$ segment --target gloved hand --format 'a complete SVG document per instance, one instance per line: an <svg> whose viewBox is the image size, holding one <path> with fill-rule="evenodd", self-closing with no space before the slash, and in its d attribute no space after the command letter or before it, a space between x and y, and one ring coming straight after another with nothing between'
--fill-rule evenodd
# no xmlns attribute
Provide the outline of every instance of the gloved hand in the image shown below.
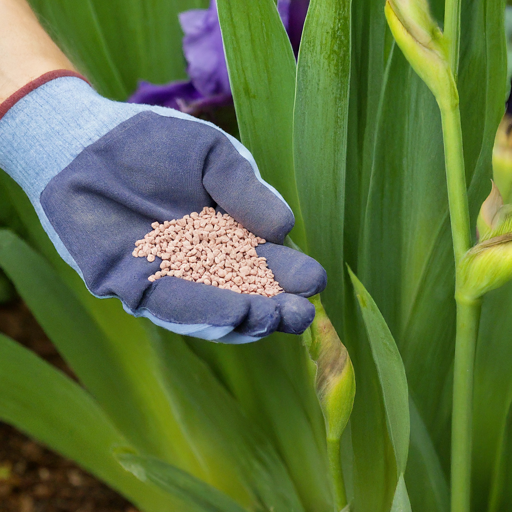
<svg viewBox="0 0 512 512"><path fill-rule="evenodd" d="M118 297L129 314L150 318L154 323L177 333L228 343L243 343L257 340L276 330L301 334L313 320L314 308L306 298L323 290L326 284L326 273L316 261L301 253L281 245L294 223L293 213L278 192L262 180L252 155L235 139L213 125L171 109L113 102L100 96L81 78L68 71L58 71L44 75L19 91L0 107L0 166L20 184L31 200L47 233L62 257L81 275L90 291L97 297ZM258 255L265 257L277 280L286 292L272 298L235 292L168 276L151 283L147 278L159 269L160 260L150 263L145 258L133 258L134 242L151 230L151 223L179 218L205 207L221 208L249 230L268 241L257 248Z"/></svg>

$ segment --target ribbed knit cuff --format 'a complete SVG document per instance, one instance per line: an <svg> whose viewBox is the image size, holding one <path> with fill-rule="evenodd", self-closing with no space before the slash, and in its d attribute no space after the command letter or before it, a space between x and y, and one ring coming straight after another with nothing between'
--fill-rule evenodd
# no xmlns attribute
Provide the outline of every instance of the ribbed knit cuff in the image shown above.
<svg viewBox="0 0 512 512"><path fill-rule="evenodd" d="M62 69L50 71L44 74L28 83L10 96L6 100L0 104L0 120L6 113L12 107L25 96L37 88L54 79L62 77L74 77L82 79L90 85L89 81L79 73L69 70Z"/></svg>

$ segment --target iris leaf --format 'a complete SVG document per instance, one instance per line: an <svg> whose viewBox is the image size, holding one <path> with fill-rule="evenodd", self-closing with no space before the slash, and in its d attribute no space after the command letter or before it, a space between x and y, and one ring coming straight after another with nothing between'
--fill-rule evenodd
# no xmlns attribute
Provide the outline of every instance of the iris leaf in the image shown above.
<svg viewBox="0 0 512 512"><path fill-rule="evenodd" d="M196 453L201 454L202 465L207 468L205 480L231 496L247 508L254 506L254 502L265 503L268 509L285 512L289 510L303 510L296 488L277 451L258 424L247 419L240 404L218 380L210 368L193 353L180 336L159 329L155 342L158 358L162 366L162 374L174 409ZM191 344L202 343L198 340L190 340Z"/></svg>
<svg viewBox="0 0 512 512"><path fill-rule="evenodd" d="M512 378L510 370L510 361L512 361L512 319L510 314L504 314L504 306L512 302L512 282L486 295L484 299L480 331L477 349L475 372L473 453L473 500L476 506L482 509L489 507L492 512L504 510L510 503L501 499L501 489L506 492L511 487L507 470L509 464L510 446L510 405L512 401Z"/></svg>
<svg viewBox="0 0 512 512"><path fill-rule="evenodd" d="M344 258L354 269L358 268L358 250L371 175L374 140L377 136L377 117L385 78L384 73L390 50L390 36L384 15L383 3L379 0L370 0L363 2L354 2L352 6L352 49L347 152L344 241ZM358 307L349 286L346 286L343 314L337 309L338 305L325 301L326 309L337 329L342 329L344 340L355 368L357 390L351 422L354 473L353 500L354 508L362 512L389 512L396 486L396 463L386 424L386 415L377 372L364 328L357 319ZM329 280L329 287L341 287L342 283ZM380 265L380 253L374 259L376 265Z"/></svg>
<svg viewBox="0 0 512 512"><path fill-rule="evenodd" d="M45 28L69 57L77 68L88 77L101 93L114 99L123 99L128 95L128 90L124 84L118 68L107 45L94 8L89 0L81 2L72 2L68 0L32 0L31 5Z"/></svg>
<svg viewBox="0 0 512 512"><path fill-rule="evenodd" d="M412 512L411 506L408 495L405 482L403 475L400 476L391 508L391 512Z"/></svg>
<svg viewBox="0 0 512 512"><path fill-rule="evenodd" d="M149 2L142 0L111 1L87 0L76 2L72 0L31 0L31 4L44 26L66 52L72 61L91 81L101 94L116 100L124 100L135 90L138 80L142 79L157 83L163 83L186 77L185 69L186 65L182 49L182 34L177 15L185 10L208 7L208 0L156 0Z"/></svg>
<svg viewBox="0 0 512 512"><path fill-rule="evenodd" d="M500 439L499 452L494 470L492 487L490 495L489 512L504 512L509 508L512 501L512 405L510 405L508 412Z"/></svg>
<svg viewBox="0 0 512 512"><path fill-rule="evenodd" d="M163 510L169 510L178 503L154 487L143 484L122 469L111 454L111 450L117 445L126 445L127 441L118 432L90 395L69 378L17 343L0 334L0 419L16 427L65 456L74 460L148 512L157 512Z"/></svg>
<svg viewBox="0 0 512 512"><path fill-rule="evenodd" d="M99 0L89 0L104 37L105 42L113 61L118 69L124 85L130 94L134 91L138 80L145 80L158 84L180 79L186 79L185 68L186 64L182 48L183 33L179 23L178 14L186 10L204 8L209 4L209 0L154 0L150 2L142 0L110 0L106 2Z"/></svg>
<svg viewBox="0 0 512 512"><path fill-rule="evenodd" d="M298 60L294 121L294 144L295 170L302 214L308 235L308 253L324 266L332 283L322 295L327 304L340 304L343 296L343 288L335 285L343 282L343 236L345 197L345 181L351 52L351 0L338 1L334 0L323 1L313 0L310 5L303 32Z"/></svg>
<svg viewBox="0 0 512 512"><path fill-rule="evenodd" d="M409 401L411 418L411 440L407 467L405 478L412 507L415 512L448 512L450 508L450 499L448 483L432 440L411 396Z"/></svg>
<svg viewBox="0 0 512 512"><path fill-rule="evenodd" d="M153 458L143 457L128 453L120 453L115 456L123 467L143 482L149 481L170 494L179 496L186 507L187 512L244 512L244 509L226 495L214 488L195 478L191 475L173 466Z"/></svg>
<svg viewBox="0 0 512 512"><path fill-rule="evenodd" d="M388 431L392 442L397 465L397 470L401 475L405 471L408 453L410 432L410 424L407 381L402 361L394 340L377 306L362 284L349 269L350 275L361 310L376 367L379 375L380 383L386 411Z"/></svg>
<svg viewBox="0 0 512 512"><path fill-rule="evenodd" d="M243 0L218 0L218 9L231 86L242 143L252 152L264 179L276 188L284 197L294 212L296 221L291 237L305 251L306 240L293 164L293 114L295 93L296 65L291 45L273 0L262 0L254 3Z"/></svg>
<svg viewBox="0 0 512 512"><path fill-rule="evenodd" d="M333 498L328 479L328 466L323 419L314 390L313 377L308 371L309 360L298 337L276 333L257 343L238 346L215 344L199 340L188 339L189 347L208 364L238 402L244 415L265 434L284 461L305 509L321 512L331 512L333 505Z"/></svg>

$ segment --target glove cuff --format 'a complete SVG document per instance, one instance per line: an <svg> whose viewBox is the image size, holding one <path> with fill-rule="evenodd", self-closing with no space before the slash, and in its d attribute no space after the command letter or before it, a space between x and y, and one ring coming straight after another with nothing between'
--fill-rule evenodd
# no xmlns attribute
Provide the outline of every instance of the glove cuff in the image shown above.
<svg viewBox="0 0 512 512"><path fill-rule="evenodd" d="M90 85L89 81L82 75L74 71L65 69L51 71L44 74L28 83L10 96L6 100L0 104L0 119L19 101L25 96L39 87L52 80L62 77L74 77L82 79Z"/></svg>

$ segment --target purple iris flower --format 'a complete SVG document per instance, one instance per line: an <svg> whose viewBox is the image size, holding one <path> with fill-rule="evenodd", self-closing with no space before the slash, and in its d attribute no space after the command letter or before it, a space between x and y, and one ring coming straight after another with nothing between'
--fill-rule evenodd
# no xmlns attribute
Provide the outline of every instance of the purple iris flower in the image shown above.
<svg viewBox="0 0 512 512"><path fill-rule="evenodd" d="M129 98L127 102L166 106L197 116L206 115L221 107L232 105L232 99L216 4L216 0L211 0L210 8L186 11L179 16L180 23L184 32L183 47L188 66L189 81L178 81L163 85L155 85L141 80L135 93ZM278 0L278 10L289 36L296 56L309 3L309 0Z"/></svg>
<svg viewBox="0 0 512 512"><path fill-rule="evenodd" d="M288 2L288 18L285 24L295 55L297 58L304 24L308 9L310 0L288 0L287 2L283 0L283 4Z"/></svg>

